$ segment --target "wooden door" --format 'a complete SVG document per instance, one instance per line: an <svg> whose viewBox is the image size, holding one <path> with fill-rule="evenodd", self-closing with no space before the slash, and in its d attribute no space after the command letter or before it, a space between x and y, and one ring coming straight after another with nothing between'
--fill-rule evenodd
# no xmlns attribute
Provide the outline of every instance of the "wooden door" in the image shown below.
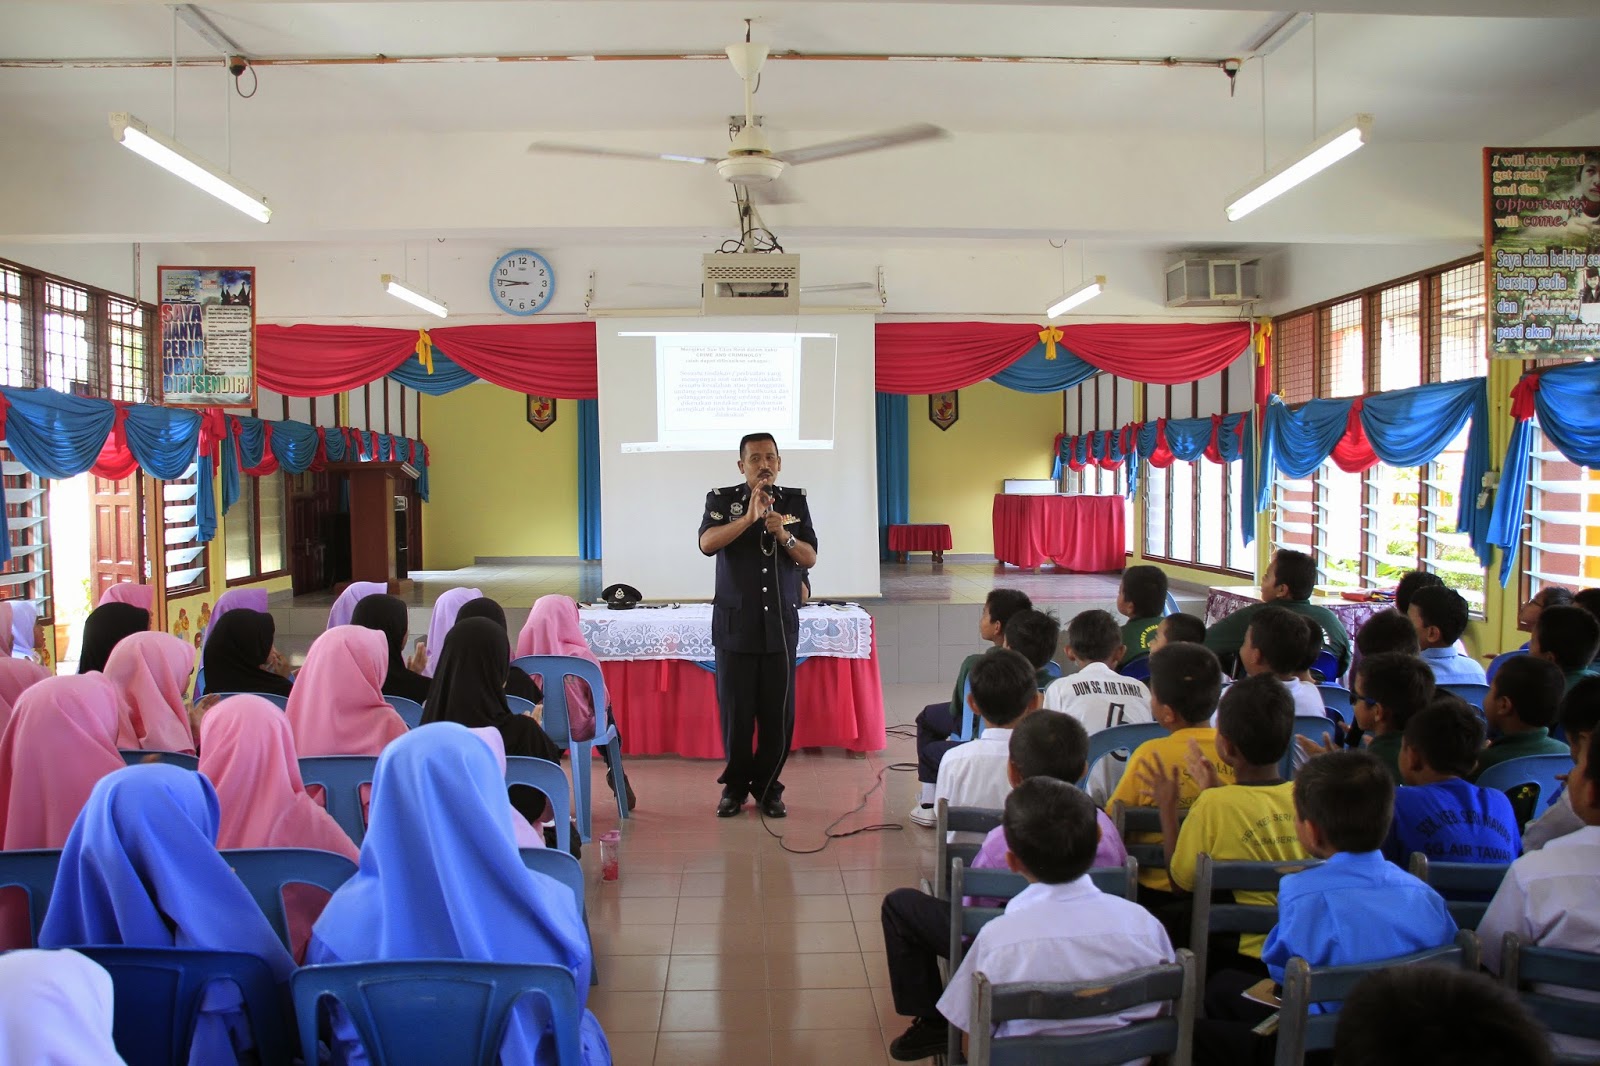
<svg viewBox="0 0 1600 1066"><path fill-rule="evenodd" d="M290 568L294 595L300 595L330 587L333 583L329 568L329 554L326 540L328 515L337 510L339 479L326 473L308 473L288 478L289 498Z"/></svg>
<svg viewBox="0 0 1600 1066"><path fill-rule="evenodd" d="M137 474L118 482L91 475L92 508L94 517L91 535L91 604L95 604L109 587L120 582L141 583L145 581L141 478Z"/></svg>

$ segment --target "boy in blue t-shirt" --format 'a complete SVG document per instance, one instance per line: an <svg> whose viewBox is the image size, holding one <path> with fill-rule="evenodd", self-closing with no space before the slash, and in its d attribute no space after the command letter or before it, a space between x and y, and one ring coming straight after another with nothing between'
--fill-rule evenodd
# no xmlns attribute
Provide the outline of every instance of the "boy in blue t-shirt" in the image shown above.
<svg viewBox="0 0 1600 1066"><path fill-rule="evenodd" d="M1413 851L1425 854L1430 861L1503 864L1512 862L1521 852L1521 834L1510 800L1502 791L1480 787L1464 779L1472 771L1485 731L1475 712L1457 697L1441 695L1405 725L1399 764L1404 784L1395 794L1394 816L1382 853L1393 862L1405 868Z"/></svg>

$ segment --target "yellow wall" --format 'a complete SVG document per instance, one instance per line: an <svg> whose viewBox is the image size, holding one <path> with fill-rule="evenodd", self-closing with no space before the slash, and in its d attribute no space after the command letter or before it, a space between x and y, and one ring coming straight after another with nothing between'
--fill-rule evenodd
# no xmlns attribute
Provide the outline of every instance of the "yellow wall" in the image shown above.
<svg viewBox="0 0 1600 1066"><path fill-rule="evenodd" d="M558 401L558 421L542 434L526 421L526 396L481 382L441 397L422 396L423 436L430 448L430 502L423 506L425 567L429 569L451 569L471 564L478 557L577 556L577 415L575 401Z"/></svg>
<svg viewBox="0 0 1600 1066"><path fill-rule="evenodd" d="M1049 478L1053 469L1049 446L1062 424L1062 401L1059 393L1038 395L1013 391L989 381L959 391L960 420L945 432L928 420L926 396L909 397L909 474L910 522L947 524L951 527L954 553L992 554L992 500L1006 478Z"/></svg>

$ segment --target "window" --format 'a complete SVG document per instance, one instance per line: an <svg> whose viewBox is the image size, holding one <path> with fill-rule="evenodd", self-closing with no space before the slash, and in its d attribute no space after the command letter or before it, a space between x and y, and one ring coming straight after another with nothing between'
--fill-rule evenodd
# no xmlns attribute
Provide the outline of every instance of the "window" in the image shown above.
<svg viewBox="0 0 1600 1066"><path fill-rule="evenodd" d="M1280 395L1291 406L1317 397L1344 397L1480 376L1488 371L1483 320L1483 265L1474 258L1278 319L1275 325L1274 367ZM1484 572L1465 536L1456 529L1457 496L1465 458L1466 431L1424 467L1399 469L1380 464L1361 474L1342 472L1329 460L1305 480L1276 479L1271 531L1274 546L1306 551L1317 559L1320 583L1334 588L1391 586L1404 571L1421 568L1437 573L1481 614L1484 600ZM1314 395L1306 390L1311 381L1318 383Z"/></svg>
<svg viewBox="0 0 1600 1066"><path fill-rule="evenodd" d="M154 308L105 291L64 280L0 260L0 384L21 387L47 386L62 392L127 402L153 402L155 397L154 368L149 357Z"/></svg>
<svg viewBox="0 0 1600 1066"><path fill-rule="evenodd" d="M169 597L206 589L209 585L207 573L209 562L208 546L199 540L197 512L198 494L197 464L191 464L180 478L160 483L162 505L164 560L167 593Z"/></svg>
<svg viewBox="0 0 1600 1066"><path fill-rule="evenodd" d="M0 371L0 383L13 387L28 388L35 384L33 353L33 280L15 267L0 262L0 357L4 358Z"/></svg>
<svg viewBox="0 0 1600 1066"><path fill-rule="evenodd" d="M1571 463L1535 428L1529 484L1528 509L1529 520L1525 534L1524 599L1548 585L1558 585L1573 590L1600 584L1600 524L1593 519L1600 510L1600 472Z"/></svg>
<svg viewBox="0 0 1600 1066"><path fill-rule="evenodd" d="M49 388L84 396L100 396L101 381L96 353L95 320L87 288L46 279L43 285L43 352L45 360L45 383Z"/></svg>
<svg viewBox="0 0 1600 1066"><path fill-rule="evenodd" d="M147 359L149 331L146 325L146 311L141 305L113 296L106 296L107 343L110 399L132 403L151 403L151 371Z"/></svg>
<svg viewBox="0 0 1600 1066"><path fill-rule="evenodd" d="M0 474L4 484L5 504L12 549L12 560L0 566L0 599L23 599L33 601L43 622L54 621L53 606L49 576L51 564L48 540L48 491L43 479L27 470L13 458L9 450L0 447Z"/></svg>
<svg viewBox="0 0 1600 1066"><path fill-rule="evenodd" d="M286 515L283 474L241 478L240 497L223 519L226 554L226 579L231 582L274 574L285 570Z"/></svg>

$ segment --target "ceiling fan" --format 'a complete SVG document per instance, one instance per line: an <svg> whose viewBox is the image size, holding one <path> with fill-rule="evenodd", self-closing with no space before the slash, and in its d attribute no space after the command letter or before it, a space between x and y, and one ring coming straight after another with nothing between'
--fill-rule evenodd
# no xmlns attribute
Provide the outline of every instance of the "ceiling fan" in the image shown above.
<svg viewBox="0 0 1600 1066"><path fill-rule="evenodd" d="M626 158L696 165L715 165L720 176L739 192L761 191L759 198L769 203L793 202L793 197L778 191L774 184L790 166L875 151L900 145L945 138L949 133L940 127L923 122L850 138L775 152L769 145L759 118L753 114L752 99L755 85L768 54L768 46L748 40L727 46L725 51L744 85L744 112L741 120L737 115L731 122L732 143L726 157L679 153L656 153L601 145L589 146L539 140L529 145L528 152Z"/></svg>

